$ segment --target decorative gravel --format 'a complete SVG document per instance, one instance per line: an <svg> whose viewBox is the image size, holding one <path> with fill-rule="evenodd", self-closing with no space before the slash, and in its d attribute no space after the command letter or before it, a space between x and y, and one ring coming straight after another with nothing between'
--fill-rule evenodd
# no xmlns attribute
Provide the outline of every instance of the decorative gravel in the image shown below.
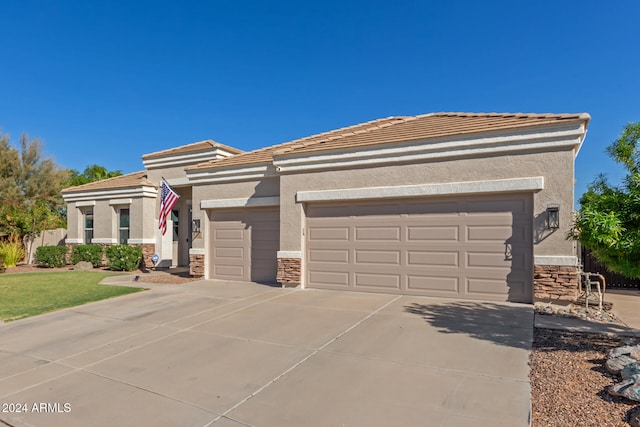
<svg viewBox="0 0 640 427"><path fill-rule="evenodd" d="M604 365L609 350L625 344L626 338L536 328L530 362L531 369L532 427L572 426L617 427L628 427L626 420L628 412L640 404L622 398L609 396L606 389L616 382L614 377L606 372Z"/></svg>

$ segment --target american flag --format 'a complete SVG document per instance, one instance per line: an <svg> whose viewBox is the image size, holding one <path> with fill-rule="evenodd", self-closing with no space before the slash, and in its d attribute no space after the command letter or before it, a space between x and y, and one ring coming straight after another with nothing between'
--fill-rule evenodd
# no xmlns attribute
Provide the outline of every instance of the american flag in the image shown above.
<svg viewBox="0 0 640 427"><path fill-rule="evenodd" d="M168 215L171 211L174 206L178 201L179 197L170 187L163 179L161 186L160 212L159 217L159 228L162 232L163 236L166 232L167 228L167 224L166 219Z"/></svg>

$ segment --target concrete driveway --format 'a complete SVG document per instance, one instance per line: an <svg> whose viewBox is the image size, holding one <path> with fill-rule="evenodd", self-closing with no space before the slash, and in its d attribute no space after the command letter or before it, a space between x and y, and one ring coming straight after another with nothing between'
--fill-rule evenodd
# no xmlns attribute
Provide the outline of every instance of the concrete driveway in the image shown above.
<svg viewBox="0 0 640 427"><path fill-rule="evenodd" d="M152 290L0 325L0 420L11 426L248 426L529 426L530 392L528 361L532 338L533 306L319 290L284 289L249 283L203 281L180 285L153 285Z"/></svg>

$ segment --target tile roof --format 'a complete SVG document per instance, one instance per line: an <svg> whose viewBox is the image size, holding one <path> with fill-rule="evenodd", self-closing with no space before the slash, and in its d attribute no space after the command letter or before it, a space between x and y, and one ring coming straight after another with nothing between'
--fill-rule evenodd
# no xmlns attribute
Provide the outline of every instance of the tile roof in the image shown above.
<svg viewBox="0 0 640 427"><path fill-rule="evenodd" d="M259 163L271 163L274 156L278 156L316 151L348 148L463 135L468 135L512 129L518 129L562 123L581 122L588 123L590 117L587 113L571 114L487 113L452 113L443 112L412 116L404 116L390 117L343 128L232 156L228 158L209 161L187 168L187 170L201 170L249 165Z"/></svg>
<svg viewBox="0 0 640 427"><path fill-rule="evenodd" d="M62 190L63 194L98 190L132 188L144 186L151 186L156 187L156 185L149 181L147 175L147 171L141 171L132 173L85 184L66 188Z"/></svg>
<svg viewBox="0 0 640 427"><path fill-rule="evenodd" d="M286 145L309 140L310 141L322 140L336 138L340 138L348 135L368 132L374 129L380 129L391 125L396 122L402 121L403 117L389 117L334 130L311 136L285 143L259 149L249 152L239 154L223 159L212 160L187 168L187 170L198 170L222 167L228 167L240 165L246 165L262 163L271 163L273 159L273 151L279 149Z"/></svg>
<svg viewBox="0 0 640 427"><path fill-rule="evenodd" d="M197 142L169 149L143 155L141 159L145 160L158 158L200 151L207 151L213 148L219 148L234 154L244 153L243 151L217 142L212 140L204 140Z"/></svg>
<svg viewBox="0 0 640 427"><path fill-rule="evenodd" d="M363 133L346 134L340 137L304 139L285 144L273 152L275 156L325 150L348 148L381 144L474 134L555 124L562 122L588 122L591 117L587 114L564 114L480 113L433 113L423 115L406 117L390 126Z"/></svg>

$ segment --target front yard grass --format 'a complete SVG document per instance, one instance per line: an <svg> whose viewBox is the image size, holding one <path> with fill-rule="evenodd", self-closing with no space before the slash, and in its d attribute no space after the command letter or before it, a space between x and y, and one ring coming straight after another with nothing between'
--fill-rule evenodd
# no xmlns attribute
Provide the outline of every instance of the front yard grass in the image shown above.
<svg viewBox="0 0 640 427"><path fill-rule="evenodd" d="M0 320L5 321L15 320L86 303L136 292L143 290L142 288L106 285L99 285L100 281L109 276L115 275L114 273L70 271L66 272L54 272L9 274L5 273L0 275Z"/></svg>

